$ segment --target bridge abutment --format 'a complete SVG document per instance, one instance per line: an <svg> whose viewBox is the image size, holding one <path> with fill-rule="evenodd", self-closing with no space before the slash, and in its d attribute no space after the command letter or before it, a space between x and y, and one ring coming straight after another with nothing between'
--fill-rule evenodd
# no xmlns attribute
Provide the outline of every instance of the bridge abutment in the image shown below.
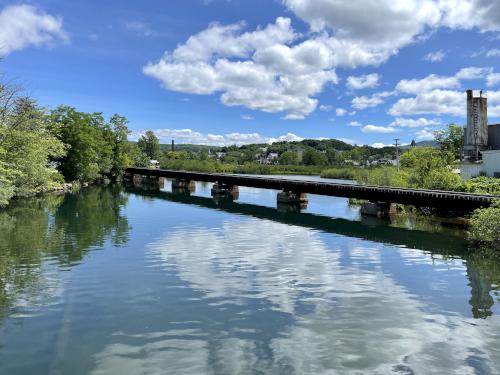
<svg viewBox="0 0 500 375"><path fill-rule="evenodd" d="M380 202L366 202L361 205L361 214L369 216L375 216L379 218L388 218L396 214L396 206L394 203Z"/></svg>

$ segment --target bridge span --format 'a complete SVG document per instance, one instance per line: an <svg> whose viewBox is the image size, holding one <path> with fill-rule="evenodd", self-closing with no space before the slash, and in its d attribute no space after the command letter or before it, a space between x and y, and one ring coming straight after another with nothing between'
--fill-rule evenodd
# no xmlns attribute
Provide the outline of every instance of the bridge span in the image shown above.
<svg viewBox="0 0 500 375"><path fill-rule="evenodd" d="M489 195L437 190L415 189L340 183L297 180L290 179L219 173L208 173L132 167L125 170L126 175L130 178L143 176L150 178L169 178L177 181L177 186L186 186L192 181L213 182L214 186L212 193L230 192L239 186L278 190L283 191L278 196L278 203L298 203L307 202L306 193L321 195L361 199L379 204L383 202L388 205L395 203L425 207L429 207L454 211L471 211L477 208L490 206L495 196Z"/></svg>

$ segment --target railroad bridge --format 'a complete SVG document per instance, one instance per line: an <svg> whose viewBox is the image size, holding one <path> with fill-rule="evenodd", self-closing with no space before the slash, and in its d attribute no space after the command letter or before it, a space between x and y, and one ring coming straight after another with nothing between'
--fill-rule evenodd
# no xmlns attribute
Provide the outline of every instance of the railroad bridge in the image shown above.
<svg viewBox="0 0 500 375"><path fill-rule="evenodd" d="M162 178L169 178L174 180L172 184L173 189L194 190L194 181L209 182L215 183L212 189L212 196L229 196L237 198L238 192L238 186L278 190L277 200L278 204L298 205L304 207L307 203L307 194L314 194L359 199L371 202L361 208L364 213L377 216L385 216L391 213L395 203L453 211L465 212L490 205L495 197L490 195L435 190L402 188L353 184L299 180L232 174L208 173L132 167L125 170L125 179L131 181L155 181Z"/></svg>

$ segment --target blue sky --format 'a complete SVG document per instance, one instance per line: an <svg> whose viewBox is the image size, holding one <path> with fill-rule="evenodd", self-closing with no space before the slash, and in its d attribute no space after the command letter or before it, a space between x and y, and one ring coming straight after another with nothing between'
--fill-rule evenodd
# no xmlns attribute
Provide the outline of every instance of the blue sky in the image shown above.
<svg viewBox="0 0 500 375"><path fill-rule="evenodd" d="M232 144L306 138L335 138L358 144L383 145L398 137L405 143L432 138L432 132L450 122L463 124L465 120L465 88L482 89L488 92L490 123L500 122L500 2L493 0L390 0L349 2L338 0L254 0L84 1L51 0L32 2L0 1L0 70L5 77L20 84L44 106L71 105L80 110L102 112L107 116L118 113L128 117L134 138L151 128L167 143L173 138L179 143Z"/></svg>

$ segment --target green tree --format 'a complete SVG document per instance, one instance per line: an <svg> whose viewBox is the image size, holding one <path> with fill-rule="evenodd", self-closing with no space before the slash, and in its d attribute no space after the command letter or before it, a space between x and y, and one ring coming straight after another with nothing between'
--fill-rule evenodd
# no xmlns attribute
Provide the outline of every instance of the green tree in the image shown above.
<svg viewBox="0 0 500 375"><path fill-rule="evenodd" d="M280 155L279 160L279 164L284 165L297 165L299 162L299 160L297 152L293 151L286 151Z"/></svg>
<svg viewBox="0 0 500 375"><path fill-rule="evenodd" d="M451 154L432 147L420 147L412 148L401 156L400 161L401 168L408 174L408 186L417 188L440 189L447 190L449 189L454 190L461 186L461 181L459 176L451 172L451 165L453 162L453 157Z"/></svg>
<svg viewBox="0 0 500 375"><path fill-rule="evenodd" d="M309 148L304 152L302 162L306 165L325 165L327 160L325 155L311 148Z"/></svg>
<svg viewBox="0 0 500 375"><path fill-rule="evenodd" d="M83 182L92 182L105 176L112 177L112 171L115 165L114 157L115 155L115 135L112 128L104 119L101 113L88 113L76 111L73 107L61 106L51 112L51 121L52 131L63 143L67 145L68 151L66 156L57 160L60 164L59 168L66 180L71 181L77 180Z"/></svg>
<svg viewBox="0 0 500 375"><path fill-rule="evenodd" d="M496 249L500 249L500 200L496 200L491 207L475 210L470 221L470 237L476 241L485 243Z"/></svg>
<svg viewBox="0 0 500 375"><path fill-rule="evenodd" d="M442 151L451 153L455 159L460 159L461 155L461 152L464 140L464 130L461 126L454 124L448 124L447 128L445 129L435 131L434 134L436 140L440 145Z"/></svg>
<svg viewBox="0 0 500 375"><path fill-rule="evenodd" d="M10 197L14 195L23 195L46 190L58 185L62 180L61 175L48 164L51 159L63 156L65 152L64 145L49 132L47 117L44 111L37 106L36 102L29 98L21 96L17 89L0 84L0 204L5 205Z"/></svg>
<svg viewBox="0 0 500 375"><path fill-rule="evenodd" d="M110 122L113 132L114 138L113 161L113 165L111 171L112 176L116 179L122 175L125 168L135 164L136 160L135 159L134 145L128 142L128 135L131 133L127 126L128 122L127 118L116 114L111 117Z"/></svg>
<svg viewBox="0 0 500 375"><path fill-rule="evenodd" d="M160 145L159 140L156 136L152 130L148 130L144 135L140 137L137 144L140 150L151 159L158 159L160 156Z"/></svg>

